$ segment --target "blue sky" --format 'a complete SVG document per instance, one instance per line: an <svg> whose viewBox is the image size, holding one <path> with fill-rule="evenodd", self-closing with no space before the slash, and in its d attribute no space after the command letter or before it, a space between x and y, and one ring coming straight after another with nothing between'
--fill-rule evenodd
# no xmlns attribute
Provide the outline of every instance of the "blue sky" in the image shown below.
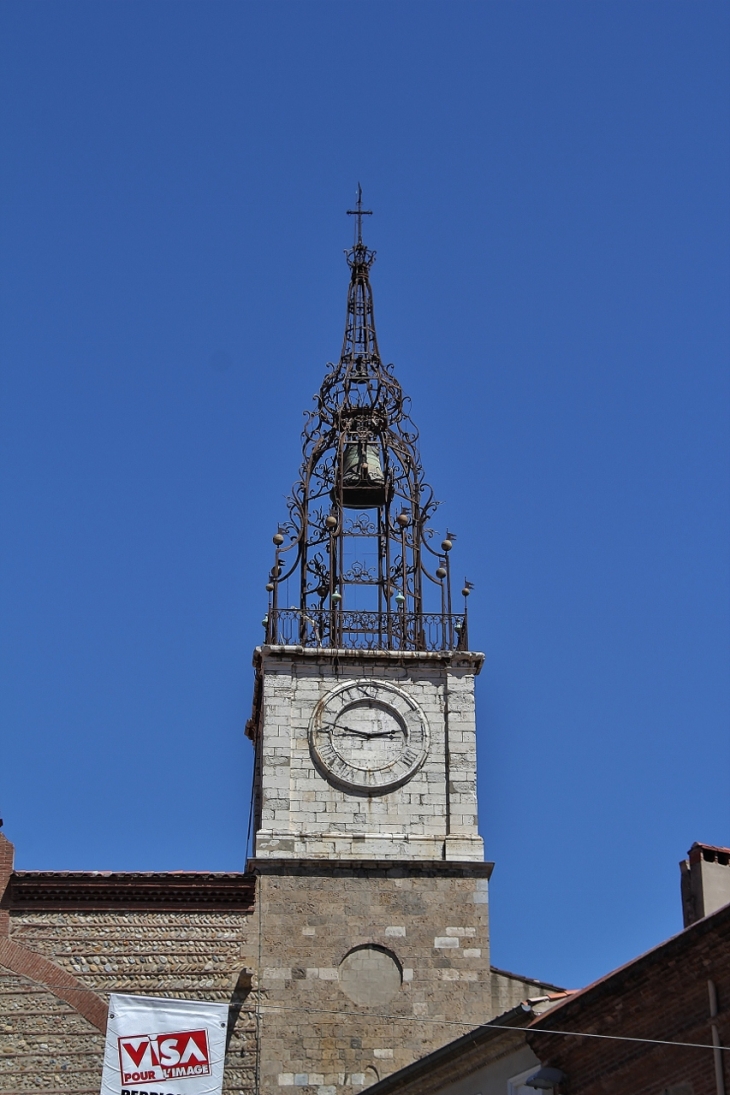
<svg viewBox="0 0 730 1095"><path fill-rule="evenodd" d="M244 866L252 755L242 732L251 705L251 650L260 639L272 535L298 467L302 414L341 343L351 227L345 215L359 179L371 209L366 241L379 252L372 272L380 346L412 398L427 474L443 504L441 521L459 534L452 563L473 581L471 640L488 655L478 686L481 828L495 869L491 893L494 964L577 987L681 928L678 861L694 840L730 844L729 636L728 5L717 2L510 2L38 3L0 6L0 118L2 574L2 814L21 869L240 869Z"/></svg>

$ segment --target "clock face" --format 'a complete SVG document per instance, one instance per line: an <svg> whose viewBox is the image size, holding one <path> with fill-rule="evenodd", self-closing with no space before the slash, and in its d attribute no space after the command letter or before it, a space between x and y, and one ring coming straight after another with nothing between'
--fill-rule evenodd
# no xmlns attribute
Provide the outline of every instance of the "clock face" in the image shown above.
<svg viewBox="0 0 730 1095"><path fill-rule="evenodd" d="M315 710L310 727L310 744L314 758L329 780L346 787L375 794L392 789L410 778L422 764L428 749L428 733L426 719L419 707L405 692L388 682L364 680L343 684L322 699Z"/></svg>
<svg viewBox="0 0 730 1095"><path fill-rule="evenodd" d="M407 740L407 728L394 709L378 700L364 699L353 704L340 711L331 727L330 738L333 748L346 763L365 771L384 768L391 765L402 753Z"/></svg>

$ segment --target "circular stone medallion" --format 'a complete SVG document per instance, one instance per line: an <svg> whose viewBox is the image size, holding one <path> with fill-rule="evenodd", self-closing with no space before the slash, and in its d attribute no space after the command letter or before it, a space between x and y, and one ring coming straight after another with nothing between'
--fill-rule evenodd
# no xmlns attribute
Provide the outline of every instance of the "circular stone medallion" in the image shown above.
<svg viewBox="0 0 730 1095"><path fill-rule="evenodd" d="M339 967L339 981L341 989L352 1002L361 1006L380 1006L392 999L400 989L402 982L401 968L394 955L383 948L366 945L354 949L345 956Z"/></svg>

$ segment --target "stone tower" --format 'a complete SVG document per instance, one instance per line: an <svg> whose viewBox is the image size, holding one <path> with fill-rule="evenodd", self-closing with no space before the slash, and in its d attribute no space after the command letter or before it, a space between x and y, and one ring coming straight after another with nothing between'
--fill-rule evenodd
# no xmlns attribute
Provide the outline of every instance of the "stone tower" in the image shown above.
<svg viewBox="0 0 730 1095"><path fill-rule="evenodd" d="M283 1088L302 1088L301 1095L352 1095L520 1002L554 988L490 968L486 892L492 864L485 863L476 818L474 682L484 657L469 648L466 610L453 611L449 560L453 534L433 547L430 526L436 503L423 475L405 399L391 367L380 361L368 274L375 255L362 242L362 202L358 198L343 348L337 365L330 365L305 429L301 472L289 502L289 517L276 533L264 641L255 653L256 681L252 717L246 729L254 745L254 853L246 873L14 871L12 846L0 833L0 1027L9 1050L0 1054L0 1091L85 1093L100 1089L109 992L228 1002L229 1010L223 1095L273 1095Z"/></svg>
<svg viewBox="0 0 730 1095"><path fill-rule="evenodd" d="M416 431L392 368L380 360L369 275L375 255L363 244L361 194L354 214L356 240L346 256L351 271L343 346L338 363L330 365L304 430L302 472L289 500L289 517L276 533L263 644L255 651L256 680L253 713L246 730L255 747L253 871L258 875L257 932L252 938L251 966L258 970L258 1089L269 1094L292 1085L327 1095L361 1089L464 1032L449 1022L477 1025L494 1015L489 959L487 881L491 872L477 828L475 684L484 656L469 650L465 583L463 612L453 612L450 570L451 533L434 547L429 524L437 507L420 465ZM283 598L294 588L296 607L282 607Z"/></svg>

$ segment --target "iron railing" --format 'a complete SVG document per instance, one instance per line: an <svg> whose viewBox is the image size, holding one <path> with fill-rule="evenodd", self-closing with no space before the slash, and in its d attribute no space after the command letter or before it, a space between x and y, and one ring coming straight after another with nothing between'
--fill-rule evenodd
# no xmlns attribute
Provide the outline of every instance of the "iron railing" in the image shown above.
<svg viewBox="0 0 730 1095"><path fill-rule="evenodd" d="M433 614L352 610L309 610L305 613L298 609L273 610L265 619L266 642L272 645L295 645L320 648L377 650L446 651L468 648L467 621L465 614Z"/></svg>

